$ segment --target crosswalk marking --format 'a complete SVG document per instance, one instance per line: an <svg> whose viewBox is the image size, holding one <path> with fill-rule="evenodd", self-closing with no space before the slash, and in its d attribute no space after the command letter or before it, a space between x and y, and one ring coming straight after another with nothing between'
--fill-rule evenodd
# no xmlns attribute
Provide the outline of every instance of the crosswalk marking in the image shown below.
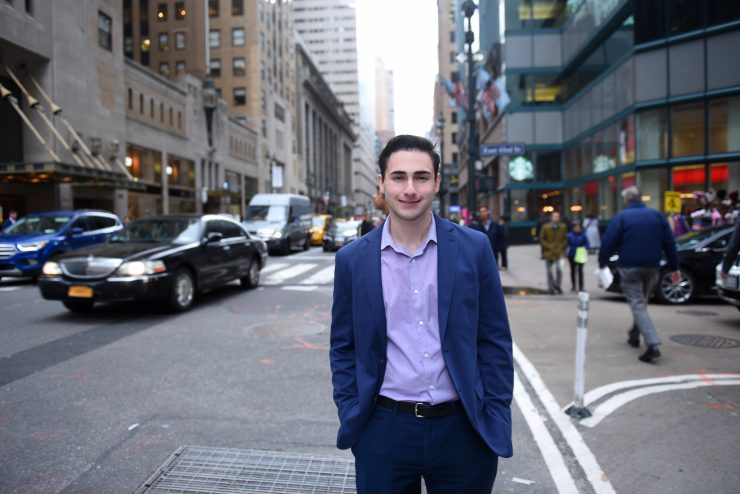
<svg viewBox="0 0 740 494"><path fill-rule="evenodd" d="M260 271L262 274L266 274L275 271L285 268L289 264L287 263L270 263Z"/></svg>
<svg viewBox="0 0 740 494"><path fill-rule="evenodd" d="M334 277L334 267L335 266L331 265L313 274L304 280L298 283L301 285L322 285L327 284L332 282Z"/></svg>
<svg viewBox="0 0 740 494"><path fill-rule="evenodd" d="M264 285L276 285L281 283L288 279L298 276L316 267L318 264L310 263L300 263L302 264L297 264L289 268L278 271L266 277L262 283Z"/></svg>

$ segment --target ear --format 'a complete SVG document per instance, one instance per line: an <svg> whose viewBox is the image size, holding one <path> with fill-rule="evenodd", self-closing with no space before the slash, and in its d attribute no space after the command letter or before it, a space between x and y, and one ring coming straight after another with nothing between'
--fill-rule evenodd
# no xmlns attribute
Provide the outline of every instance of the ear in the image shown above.
<svg viewBox="0 0 740 494"><path fill-rule="evenodd" d="M385 193L384 188L383 178L381 174L378 174L377 177L377 183L381 193Z"/></svg>
<svg viewBox="0 0 740 494"><path fill-rule="evenodd" d="M441 185L441 175L439 172L436 176L435 181L435 190L434 188L435 193L438 193L440 189Z"/></svg>

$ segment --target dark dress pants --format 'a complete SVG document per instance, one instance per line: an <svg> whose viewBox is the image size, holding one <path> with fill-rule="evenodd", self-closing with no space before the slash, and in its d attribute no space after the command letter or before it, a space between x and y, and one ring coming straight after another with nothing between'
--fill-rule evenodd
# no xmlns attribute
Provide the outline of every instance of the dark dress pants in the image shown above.
<svg viewBox="0 0 740 494"><path fill-rule="evenodd" d="M464 412L453 416L434 418L418 418L412 415L377 406L358 442L352 449L355 456L357 487L358 494L417 494L421 492L421 481L423 476L428 494L490 494L496 476L498 457L488 447L470 424Z"/></svg>
<svg viewBox="0 0 740 494"><path fill-rule="evenodd" d="M504 269L508 269L507 253L507 249L501 249L503 250L499 250L495 251L496 259L498 266Z"/></svg>

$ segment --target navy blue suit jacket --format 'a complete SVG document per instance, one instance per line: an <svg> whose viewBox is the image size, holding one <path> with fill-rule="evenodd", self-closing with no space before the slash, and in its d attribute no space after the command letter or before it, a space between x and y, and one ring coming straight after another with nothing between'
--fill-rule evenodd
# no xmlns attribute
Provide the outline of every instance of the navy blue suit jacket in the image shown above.
<svg viewBox="0 0 740 494"><path fill-rule="evenodd" d="M500 456L508 457L512 455L510 403L512 399L513 381L512 342L501 284L488 238L476 231L459 226L435 216L438 245L438 301L440 338L446 366L471 424L493 451ZM330 359L335 402L337 406L340 424L337 440L338 449L346 449L357 443L374 408L384 377L386 366L387 332L382 288L380 250L382 226L338 251L336 258L331 330Z"/></svg>

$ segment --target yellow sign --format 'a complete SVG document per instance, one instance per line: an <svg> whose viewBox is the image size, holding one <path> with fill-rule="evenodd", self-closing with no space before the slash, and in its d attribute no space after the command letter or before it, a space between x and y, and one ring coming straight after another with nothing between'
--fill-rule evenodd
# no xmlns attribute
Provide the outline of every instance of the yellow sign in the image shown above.
<svg viewBox="0 0 740 494"><path fill-rule="evenodd" d="M667 191L665 193L665 198L664 207L665 213L681 213L681 192Z"/></svg>

